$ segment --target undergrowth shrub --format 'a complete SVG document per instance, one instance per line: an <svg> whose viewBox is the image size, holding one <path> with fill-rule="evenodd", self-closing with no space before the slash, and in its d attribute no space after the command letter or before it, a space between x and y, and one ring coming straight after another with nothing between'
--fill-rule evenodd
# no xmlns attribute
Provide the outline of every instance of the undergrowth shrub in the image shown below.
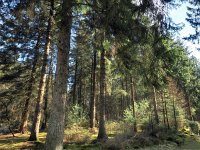
<svg viewBox="0 0 200 150"><path fill-rule="evenodd" d="M92 139L92 135L94 134L90 133L90 132L87 128L75 126L73 127L67 128L65 131L65 137L64 139L65 143L69 143L67 144L72 143L81 144L90 143L88 142Z"/></svg>
<svg viewBox="0 0 200 150"><path fill-rule="evenodd" d="M179 146L184 143L185 139L185 136L179 132L169 129L171 130L166 130L166 128L160 127L159 126L156 128L154 128L154 130L147 132L143 132L135 134L132 132L133 133L128 133L120 134L115 137L114 138L107 141L103 146L104 149L115 150L121 149L119 150L128 149L135 149L142 148L155 145L160 145L165 144L172 143L178 146Z"/></svg>
<svg viewBox="0 0 200 150"><path fill-rule="evenodd" d="M136 119L137 124L138 123L141 123L137 125L140 126L145 123L148 122L149 122L149 101L146 99L142 99L144 100L139 101L141 102L135 103L135 108L136 118L133 117L133 109L131 108L127 108L124 112L124 117L123 121L127 124L133 124Z"/></svg>
<svg viewBox="0 0 200 150"><path fill-rule="evenodd" d="M87 116L85 112L84 114L82 107L76 104L77 105L72 106L68 113L67 120L67 127L79 126L86 127L88 125L88 121L86 120L88 120L86 116Z"/></svg>
<svg viewBox="0 0 200 150"><path fill-rule="evenodd" d="M199 134L199 123L196 121L189 121L188 119L187 123L188 121L188 125L193 133L195 134Z"/></svg>

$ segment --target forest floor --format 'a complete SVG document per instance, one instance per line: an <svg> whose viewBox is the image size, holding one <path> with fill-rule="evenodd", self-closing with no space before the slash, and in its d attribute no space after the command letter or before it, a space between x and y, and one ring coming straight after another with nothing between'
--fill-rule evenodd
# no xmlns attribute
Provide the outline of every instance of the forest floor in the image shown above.
<svg viewBox="0 0 200 150"><path fill-rule="evenodd" d="M71 150L99 150L103 149L101 145L97 144L91 144L91 142L95 140L97 137L97 131L95 130L91 130L83 128L77 127L78 128L69 129L65 130L64 149ZM39 135L39 141L35 142L26 141L28 140L29 134L24 134L16 133L15 136L17 137L13 137L12 134L2 135L0 135L0 150L24 149L34 149L38 150L43 149L46 136L46 132L41 132ZM192 135L194 136L187 136L183 145L179 146L173 143L166 144L148 147L140 149L141 150L200 150L200 137L196 135ZM113 138L117 133L114 131L109 131L108 134L109 138Z"/></svg>

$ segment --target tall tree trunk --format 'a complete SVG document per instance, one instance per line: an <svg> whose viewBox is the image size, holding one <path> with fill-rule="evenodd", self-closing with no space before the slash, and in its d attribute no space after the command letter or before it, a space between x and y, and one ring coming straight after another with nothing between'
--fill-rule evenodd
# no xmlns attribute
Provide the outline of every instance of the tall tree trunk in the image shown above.
<svg viewBox="0 0 200 150"><path fill-rule="evenodd" d="M82 84L83 84L83 88L82 92L83 90L82 94L83 92L82 97L83 97L82 100L82 106L80 106L84 109L82 109L82 113L83 115L86 110L86 87L85 78Z"/></svg>
<svg viewBox="0 0 200 150"><path fill-rule="evenodd" d="M166 119L165 114L166 116L165 111L166 113L165 109L164 98L164 93L161 92L161 96L162 106L163 120L163 122L166 129Z"/></svg>
<svg viewBox="0 0 200 150"><path fill-rule="evenodd" d="M95 127L95 123L96 107L96 63L97 65L96 58L97 56L96 55L97 51L96 53L96 48L94 48L93 52L93 56L92 71L92 75L91 73L92 81L91 79L92 83L91 86L92 86L91 90L91 94L90 107L90 128L94 128Z"/></svg>
<svg viewBox="0 0 200 150"><path fill-rule="evenodd" d="M121 106L119 110L121 111L119 111L120 115L119 113L121 119L122 118L123 118L124 111L126 108L126 103L125 105L126 98L123 94L121 97ZM125 90L124 85L124 80L121 80L122 91L123 90ZM119 118L118 117L118 119L119 119Z"/></svg>
<svg viewBox="0 0 200 150"><path fill-rule="evenodd" d="M53 53L52 51L49 65L49 71L47 81L44 98L44 113L43 111L44 115L43 121L42 123L41 130L45 130L47 125L48 114L48 110L47 107L48 109L48 104L49 90L51 86L49 85L52 84L51 80L53 71L52 68L52 61L53 57Z"/></svg>
<svg viewBox="0 0 200 150"><path fill-rule="evenodd" d="M78 95L78 102L79 106L82 106L82 83L83 85L82 80L82 68L80 68L79 78L78 82L79 81Z"/></svg>
<svg viewBox="0 0 200 150"><path fill-rule="evenodd" d="M48 103L49 89L50 85L49 87L50 81L50 75L51 77L50 73L47 78L47 82L44 96L44 116L43 121L41 126L41 130L45 130L46 128L47 123L48 113L47 109L48 107Z"/></svg>
<svg viewBox="0 0 200 150"><path fill-rule="evenodd" d="M75 67L74 79L73 92L73 104L75 105L77 103L76 99L76 95L77 81L77 77L78 63L78 48L76 51L76 60L75 64L76 62Z"/></svg>
<svg viewBox="0 0 200 150"><path fill-rule="evenodd" d="M99 112L100 110L99 117L99 130L97 139L99 140L103 140L107 139L107 137L105 125L105 101L106 103L105 97L106 99L105 94L105 80L106 76L105 65L105 50L103 46L102 47L101 53L100 64L100 103Z"/></svg>
<svg viewBox="0 0 200 150"><path fill-rule="evenodd" d="M126 96L126 100L125 107L126 109L128 107L129 109L131 104L130 100L131 102L129 94ZM126 76L125 81L126 79L125 84L126 92L129 93L128 87L128 81Z"/></svg>
<svg viewBox="0 0 200 150"><path fill-rule="evenodd" d="M154 95L153 100L153 105L154 109L153 107L154 111L154 115L156 123L157 124L159 124L159 120L157 106L157 96L155 87L153 85L153 91Z"/></svg>
<svg viewBox="0 0 200 150"><path fill-rule="evenodd" d="M134 124L133 123L134 127L134 132L137 132L137 123L136 119L135 106L135 101L136 97L135 99L136 93L134 83L133 78L131 78L131 93L132 107L133 112Z"/></svg>
<svg viewBox="0 0 200 150"><path fill-rule="evenodd" d="M174 124L176 131L178 126L177 125L176 110L175 103L175 99L173 95L172 102L173 109L174 123Z"/></svg>
<svg viewBox="0 0 200 150"><path fill-rule="evenodd" d="M165 108L166 119L168 130L170 128L169 123L169 119L168 115L167 104L166 100L164 100Z"/></svg>
<svg viewBox="0 0 200 150"><path fill-rule="evenodd" d="M187 105L187 106L186 110L187 114L189 120L193 121L193 118L191 109L191 105L189 96L186 90L184 88L185 97Z"/></svg>
<svg viewBox="0 0 200 150"><path fill-rule="evenodd" d="M52 20L53 14L54 2L55 1L51 0L51 4L50 15L48 22L46 38L45 48L43 58L41 73L40 81L39 85L38 94L37 98L35 111L34 120L32 125L31 134L29 138L29 141L37 141L38 139L39 130L40 126L41 115L43 99L44 95L44 91L46 82L46 73L48 69L48 59L51 43L51 36Z"/></svg>
<svg viewBox="0 0 200 150"><path fill-rule="evenodd" d="M38 36L36 45L34 49L35 50L34 53L34 58L32 68L31 74L28 87L27 96L25 97L27 97L25 101L25 105L22 113L21 122L19 131L23 134L27 131L27 126L29 113L29 109L30 103L33 87L35 81L35 77L34 74L35 76L37 62L38 60L39 50L40 36L41 38L40 33Z"/></svg>
<svg viewBox="0 0 200 150"><path fill-rule="evenodd" d="M65 111L66 94L67 80L68 60L70 48L70 41L72 18L72 0L63 0L62 3L61 21L59 25L59 29L60 29L58 36L58 50L57 59L56 74L53 95L52 105L50 113L49 123L46 140L45 147L46 150L62 150L63 148L64 129Z"/></svg>

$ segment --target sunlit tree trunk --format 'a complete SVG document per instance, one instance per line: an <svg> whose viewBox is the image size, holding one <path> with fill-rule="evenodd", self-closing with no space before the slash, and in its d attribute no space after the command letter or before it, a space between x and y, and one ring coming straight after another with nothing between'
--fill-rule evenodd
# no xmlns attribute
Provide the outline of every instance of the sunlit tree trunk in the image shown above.
<svg viewBox="0 0 200 150"><path fill-rule="evenodd" d="M178 128L177 123L176 110L175 103L175 99L173 95L172 100L173 111L174 123L175 128L177 131L177 126Z"/></svg>
<svg viewBox="0 0 200 150"><path fill-rule="evenodd" d="M164 95L161 91L161 96L162 106L163 120L164 125L166 128L166 116L165 111L166 113L165 108L164 99Z"/></svg>
<svg viewBox="0 0 200 150"><path fill-rule="evenodd" d="M137 132L137 123L136 118L135 105L135 101L136 97L135 99L136 94L134 82L132 77L131 79L131 93L132 107L133 113L132 111L133 114L134 122L133 126L134 124L134 132Z"/></svg>
<svg viewBox="0 0 200 150"><path fill-rule="evenodd" d="M38 94L36 104L34 119L32 124L31 133L30 138L29 136L29 141L36 141L38 140L38 136L40 127L41 114L42 110L42 106L44 94L45 87L46 81L46 73L48 69L48 59L51 43L51 34L52 24L53 8L54 2L55 1L51 0L51 5L50 14L48 22L46 38L46 40L44 52L42 65L40 81L39 83Z"/></svg>
<svg viewBox="0 0 200 150"><path fill-rule="evenodd" d="M153 95L154 93L153 102L153 107L155 120L157 124L159 124L159 120L157 106L157 96L155 87L153 85Z"/></svg>
<svg viewBox="0 0 200 150"><path fill-rule="evenodd" d="M121 97L121 103L120 101L121 104L119 112L119 115L122 119L123 117L124 111L126 108L127 103L126 105L127 102L126 101L126 98L123 94ZM124 86L124 82L122 79L121 84L122 90L125 90Z"/></svg>
<svg viewBox="0 0 200 150"><path fill-rule="evenodd" d="M166 120L168 129L170 128L169 123L169 119L168 115L167 104L166 100L164 100L165 112L166 116Z"/></svg>
<svg viewBox="0 0 200 150"><path fill-rule="evenodd" d="M68 59L70 48L70 41L72 18L72 0L63 0L62 2L61 21L59 25L58 40L58 52L57 57L56 74L54 87L53 94L53 98L50 113L49 123L46 140L45 147L46 150L62 150L63 148L64 129L65 109L67 81Z"/></svg>
<svg viewBox="0 0 200 150"><path fill-rule="evenodd" d="M28 87L27 92L26 100L25 101L25 105L23 109L21 120L20 128L19 131L23 134L27 131L27 127L29 112L30 103L33 87L35 80L35 76L37 61L38 61L39 49L40 37L41 39L40 34L38 36L36 45L34 49L35 50L34 53L34 58L32 68L31 74Z"/></svg>
<svg viewBox="0 0 200 150"><path fill-rule="evenodd" d="M47 83L46 85L44 99L44 108L43 115L44 113L43 118L43 120L41 128L41 130L45 130L47 126L48 115L48 111L47 107L48 109L49 94L49 90L51 86L50 84L52 84L51 80L53 71L52 70L52 66L53 52L51 55L49 66L49 71L46 83Z"/></svg>
<svg viewBox="0 0 200 150"><path fill-rule="evenodd" d="M75 68L74 79L73 92L73 104L75 105L77 103L76 98L76 94L77 82L77 78L78 64L78 48L76 51L76 55Z"/></svg>
<svg viewBox="0 0 200 150"><path fill-rule="evenodd" d="M92 68L92 72L91 76L92 78L91 82L92 80L91 88L92 86L91 90L91 94L90 107L90 128L94 128L95 127L95 123L96 109L96 63L97 65L96 60L96 56L97 58L96 53L97 53L95 48L93 51L93 57Z"/></svg>

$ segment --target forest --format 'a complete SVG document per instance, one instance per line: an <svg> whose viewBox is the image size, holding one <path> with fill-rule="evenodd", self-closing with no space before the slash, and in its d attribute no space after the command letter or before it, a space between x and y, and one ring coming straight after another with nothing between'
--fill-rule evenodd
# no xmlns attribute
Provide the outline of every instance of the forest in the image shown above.
<svg viewBox="0 0 200 150"><path fill-rule="evenodd" d="M200 40L200 0L195 0L0 0L0 149L4 150L19 149L54 150L123 150L128 149L151 150L200 150L200 59L191 55L191 47L186 47L183 43L188 42L198 45ZM175 23L169 14L173 9L177 9L183 5L187 5L187 12L179 12L179 14L186 13L185 20L194 31L188 31L187 37L176 38L175 35L184 28L183 24ZM196 47L196 51L200 51L200 47Z"/></svg>

